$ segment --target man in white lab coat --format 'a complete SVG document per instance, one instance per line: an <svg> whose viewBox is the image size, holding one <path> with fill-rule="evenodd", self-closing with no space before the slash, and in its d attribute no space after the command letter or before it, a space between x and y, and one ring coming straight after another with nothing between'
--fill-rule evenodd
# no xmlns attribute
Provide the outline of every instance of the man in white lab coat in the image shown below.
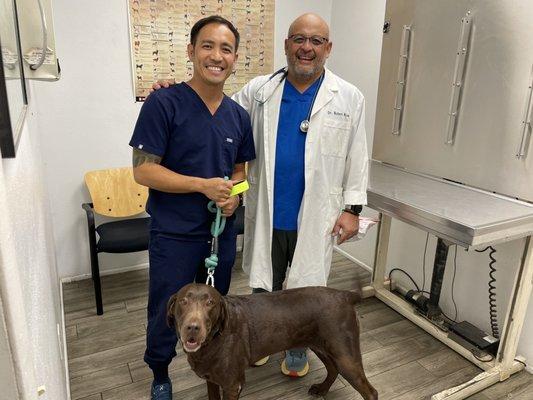
<svg viewBox="0 0 533 400"><path fill-rule="evenodd" d="M286 288L326 285L330 269L334 237L339 234L338 243L342 243L358 232L358 215L366 201L368 173L368 161L364 120L364 98L356 88L323 67L332 47L327 24L315 14L304 14L291 24L285 44L288 68L275 76L263 76L255 78L233 97L251 115L257 159L249 163L248 174L250 189L246 196L243 267L250 276L250 287L269 290L280 290L288 266L290 266ZM281 367L284 373L293 376L304 376L308 369L305 351L294 350L289 352ZM301 98L314 90L316 94L310 104ZM297 103L305 103L303 108L298 107Z"/></svg>
<svg viewBox="0 0 533 400"><path fill-rule="evenodd" d="M254 292L280 290L290 266L286 287L326 286L329 273L335 235L339 244L357 234L361 207L365 204L368 175L368 161L364 120L364 97L356 87L340 78L324 67L332 47L327 23L316 14L303 14L291 24L285 46L288 67L274 74L255 78L232 97L251 115L257 158L248 165L250 189L246 196L243 267L250 277L250 284ZM287 352L282 368L283 373L292 376L304 376L309 370L305 349L294 349Z"/></svg>

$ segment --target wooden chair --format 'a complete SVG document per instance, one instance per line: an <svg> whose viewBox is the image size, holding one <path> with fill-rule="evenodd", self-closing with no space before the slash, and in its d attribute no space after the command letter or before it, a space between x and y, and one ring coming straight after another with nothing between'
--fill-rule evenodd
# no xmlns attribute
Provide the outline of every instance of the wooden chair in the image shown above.
<svg viewBox="0 0 533 400"><path fill-rule="evenodd" d="M92 277L94 285L97 314L102 315L103 309L98 256L99 252L116 253L127 253L148 250L150 217L134 218L126 218L135 216L144 212L148 194L148 188L135 183L133 176L133 169L129 167L86 172L85 181L91 197L92 203L83 203L82 208L86 211L88 227L90 254ZM95 225L95 213L104 216L116 218L118 220ZM95 239L98 233L99 240Z"/></svg>

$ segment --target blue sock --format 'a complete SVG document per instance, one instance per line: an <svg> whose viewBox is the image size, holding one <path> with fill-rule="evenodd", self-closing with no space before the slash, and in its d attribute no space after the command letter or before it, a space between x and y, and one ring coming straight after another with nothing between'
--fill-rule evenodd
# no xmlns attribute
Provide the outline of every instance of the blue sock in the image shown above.
<svg viewBox="0 0 533 400"><path fill-rule="evenodd" d="M151 367L154 377L154 383L155 385L159 385L167 383L170 383L170 379L168 373L168 365L163 365L165 366L157 366Z"/></svg>

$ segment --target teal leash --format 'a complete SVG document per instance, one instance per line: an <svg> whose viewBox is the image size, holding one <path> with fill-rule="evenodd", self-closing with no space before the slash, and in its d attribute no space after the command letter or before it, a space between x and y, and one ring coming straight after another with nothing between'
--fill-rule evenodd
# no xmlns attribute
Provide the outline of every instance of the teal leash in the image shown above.
<svg viewBox="0 0 533 400"><path fill-rule="evenodd" d="M212 242L211 243L211 256L205 259L205 266L207 269L207 277L206 284L214 287L214 276L215 270L218 264L218 237L223 231L225 227L226 217L221 216L221 210L214 201L210 201L207 207L210 212L215 213L215 220L212 222L211 227ZM227 180L229 179L227 176L223 179Z"/></svg>

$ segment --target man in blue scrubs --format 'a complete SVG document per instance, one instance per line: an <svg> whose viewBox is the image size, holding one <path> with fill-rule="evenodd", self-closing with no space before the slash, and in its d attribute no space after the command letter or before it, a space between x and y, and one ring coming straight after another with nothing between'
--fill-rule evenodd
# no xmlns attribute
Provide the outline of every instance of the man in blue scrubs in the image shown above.
<svg viewBox="0 0 533 400"><path fill-rule="evenodd" d="M211 16L198 21L191 30L191 42L188 46L188 55L194 66L194 72L191 80L150 95L141 110L130 144L133 148L134 175L137 182L150 188L147 210L152 217L149 249L150 277L148 308L147 348L144 359L155 374L151 395L153 400L171 400L172 388L168 373L168 366L175 355L176 335L166 324L166 307L169 297L186 284L194 281L206 283L205 258L210 255L211 245L210 225L214 215L207 210L208 201L214 200L228 218L225 229L219 238L219 260L215 272L215 286L224 296L228 291L236 250L236 235L231 216L239 204L239 197L229 197L233 182L245 178L245 162L255 159L255 153L250 119L246 111L223 93L224 82L233 71L240 35L230 22L218 16Z"/></svg>

